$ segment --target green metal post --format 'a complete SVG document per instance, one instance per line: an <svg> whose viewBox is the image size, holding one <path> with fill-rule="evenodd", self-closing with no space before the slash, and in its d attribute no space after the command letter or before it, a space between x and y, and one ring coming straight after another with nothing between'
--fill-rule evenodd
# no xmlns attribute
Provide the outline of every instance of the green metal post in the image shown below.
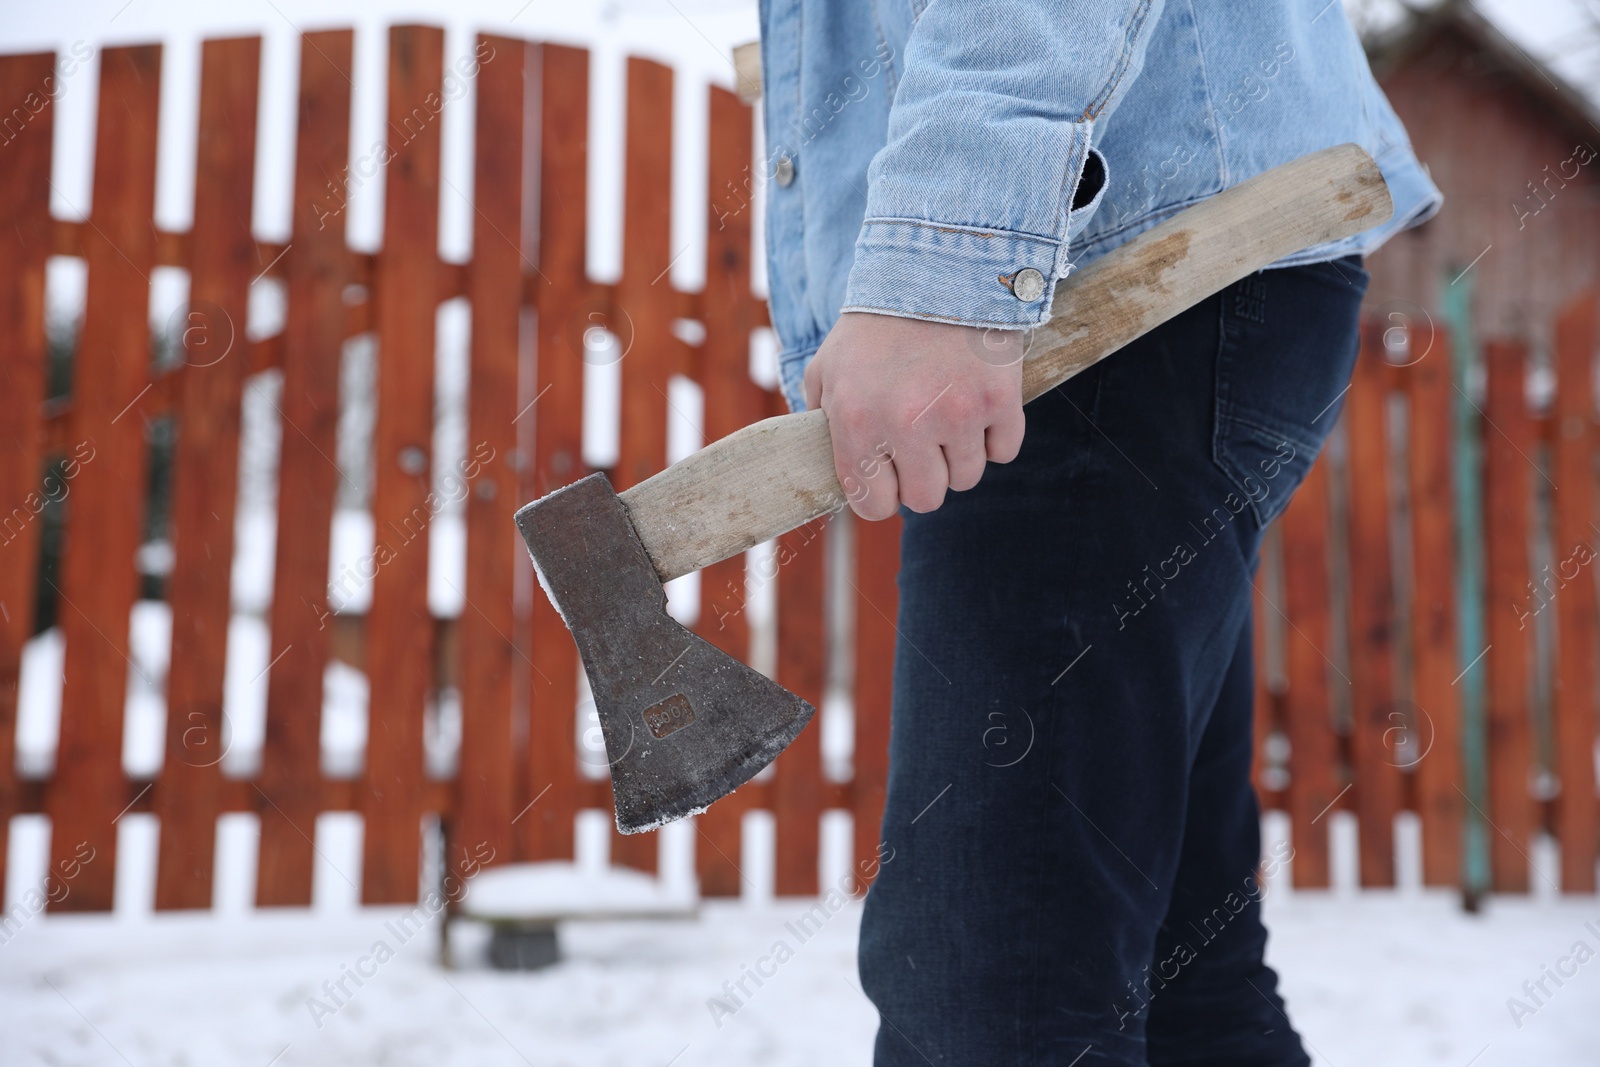
<svg viewBox="0 0 1600 1067"><path fill-rule="evenodd" d="M1457 549L1458 663L1475 665L1458 680L1461 691L1461 730L1465 791L1471 802L1463 820L1464 845L1463 906L1467 911L1477 911L1490 886L1487 829L1482 813L1487 809L1487 766L1485 720L1485 673L1481 656L1486 642L1484 610L1485 562L1480 414L1470 399L1469 380L1480 359L1472 322L1472 282L1470 273L1443 287L1443 313L1451 334L1453 396L1452 401L1452 473Z"/></svg>

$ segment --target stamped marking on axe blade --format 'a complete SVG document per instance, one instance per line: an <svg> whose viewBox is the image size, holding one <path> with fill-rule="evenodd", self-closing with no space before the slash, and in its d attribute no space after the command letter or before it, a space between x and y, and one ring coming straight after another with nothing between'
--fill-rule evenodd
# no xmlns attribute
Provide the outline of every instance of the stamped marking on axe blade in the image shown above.
<svg viewBox="0 0 1600 1067"><path fill-rule="evenodd" d="M659 739L663 738L694 723L695 719L694 711L686 696L680 693L671 696L645 709L642 715L653 736Z"/></svg>

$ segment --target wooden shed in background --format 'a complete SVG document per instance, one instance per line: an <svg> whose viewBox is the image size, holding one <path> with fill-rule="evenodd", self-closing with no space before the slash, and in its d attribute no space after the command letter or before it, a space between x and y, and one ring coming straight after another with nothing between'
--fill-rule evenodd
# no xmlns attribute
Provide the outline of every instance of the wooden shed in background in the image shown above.
<svg viewBox="0 0 1600 1067"><path fill-rule="evenodd" d="M1600 112L1463 0L1451 0L1368 49L1373 68L1433 178L1447 198L1447 209L1427 224L1403 234L1371 259L1370 310L1411 301L1436 317L1446 308L1447 289L1469 286L1475 337L1523 336L1537 349L1549 348L1551 327L1559 311L1596 284L1600 261Z"/></svg>

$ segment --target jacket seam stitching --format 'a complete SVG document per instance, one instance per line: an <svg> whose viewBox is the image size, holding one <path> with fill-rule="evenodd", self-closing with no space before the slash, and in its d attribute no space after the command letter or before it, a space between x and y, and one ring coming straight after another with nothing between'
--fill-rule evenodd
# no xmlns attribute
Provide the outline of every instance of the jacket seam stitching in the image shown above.
<svg viewBox="0 0 1600 1067"><path fill-rule="evenodd" d="M1086 242L1081 251L1086 253L1094 251L1099 246L1122 235L1129 230L1147 223L1163 221L1192 205L1210 199L1221 189L1208 193L1199 194L1160 208L1147 211L1110 230L1098 235Z"/></svg>
<svg viewBox="0 0 1600 1067"><path fill-rule="evenodd" d="M888 47L886 37L883 31L879 8L878 0L870 0L873 25L880 54L887 53L887 57L884 61L887 73L886 98L891 108L897 93L898 78L895 67L893 50Z"/></svg>
<svg viewBox="0 0 1600 1067"><path fill-rule="evenodd" d="M1088 162L1094 124L1092 119L1080 125L1076 124L1068 126L1074 146L1070 151L1078 156L1076 164L1068 167L1063 177L1063 187L1058 194L1058 213L1056 228L1060 234L1051 271L1051 281L1065 276L1068 263L1068 247L1071 224L1071 207ZM1083 132L1082 151L1077 150L1078 133L1081 128Z"/></svg>
<svg viewBox="0 0 1600 1067"><path fill-rule="evenodd" d="M902 308L857 303L846 305L841 308L841 313L861 311L884 314L901 318L913 318L925 321L946 322L971 326L981 326L1005 329L1025 330L1033 328L1038 323L1007 321L908 311Z"/></svg>
<svg viewBox="0 0 1600 1067"><path fill-rule="evenodd" d="M1141 0L1134 14L1134 19L1125 36L1125 45L1118 59L1118 64L1104 89L1089 105L1081 117L1080 121L1089 122L1095 119L1114 94L1131 63L1131 59L1134 49L1134 40L1138 35L1148 17L1152 0Z"/></svg>
<svg viewBox="0 0 1600 1067"><path fill-rule="evenodd" d="M1057 245L1063 243L1062 237L1034 234L1022 231L950 225L919 219L890 216L876 216L864 220L863 229L875 225L898 225L987 239L996 238L1019 240L1049 245Z"/></svg>
<svg viewBox="0 0 1600 1067"><path fill-rule="evenodd" d="M1195 47L1200 69L1201 86L1205 96L1207 114L1209 118L1211 138L1216 149L1216 154L1224 188L1229 185L1229 171L1225 145L1222 139L1222 129L1218 121L1202 39L1199 30L1199 21L1195 12L1193 0L1188 0L1189 15L1194 34Z"/></svg>

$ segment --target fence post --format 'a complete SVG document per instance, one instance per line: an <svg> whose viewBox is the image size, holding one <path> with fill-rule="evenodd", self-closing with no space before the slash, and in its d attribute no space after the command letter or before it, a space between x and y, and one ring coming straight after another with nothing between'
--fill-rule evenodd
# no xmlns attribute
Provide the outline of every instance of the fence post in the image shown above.
<svg viewBox="0 0 1600 1067"><path fill-rule="evenodd" d="M530 92L534 51L523 41L481 34L477 39L477 75L473 247L468 279L471 319L466 488L466 585L460 627L462 734L456 792L457 806L449 869L483 860L480 848L499 860L511 859L514 773L513 722L514 672L519 662L513 593L524 554L512 522L519 503L518 398L523 280L530 257L523 251L524 137L528 112L538 99Z"/></svg>
<svg viewBox="0 0 1600 1067"><path fill-rule="evenodd" d="M1286 804L1291 819L1292 875L1296 887L1326 887L1330 878L1327 813L1342 791L1336 781L1338 754L1333 731L1329 673L1333 668L1325 656L1331 630L1328 535L1331 518L1326 454L1315 462L1282 516L1282 556L1285 582L1284 613L1291 624L1285 638L1287 685L1285 712L1290 750Z"/></svg>
<svg viewBox="0 0 1600 1067"><path fill-rule="evenodd" d="M1555 471L1554 534L1560 592L1557 598L1559 642L1554 725L1555 770L1560 782L1555 829L1561 846L1563 891L1594 893L1597 835L1600 830L1600 801L1596 801L1594 757L1596 726L1595 686L1596 620L1594 496L1593 359L1597 343L1596 294L1587 293L1559 316L1555 331L1558 383L1555 398Z"/></svg>
<svg viewBox="0 0 1600 1067"><path fill-rule="evenodd" d="M1417 805L1422 824L1423 884L1430 886L1459 886L1462 879L1463 807L1459 790L1461 762L1460 691L1456 685L1459 663L1457 655L1455 578L1458 555L1454 535L1454 495L1451 484L1451 337L1442 327L1435 327L1421 356L1414 353L1405 373L1410 402L1408 447L1413 584L1411 630L1414 699L1428 729L1419 731L1418 744L1424 746L1415 768Z"/></svg>
<svg viewBox="0 0 1600 1067"><path fill-rule="evenodd" d="M666 468L669 390L678 342L672 332L674 292L670 280L673 125L673 72L669 66L632 56L627 61L623 271L617 294L618 318L626 322L621 373L619 452L612 485L619 492ZM632 835L612 834L611 851L613 863L652 872L657 868L660 834L653 832ZM718 810L720 818L734 817L735 855L737 847L737 816L726 801Z"/></svg>
<svg viewBox="0 0 1600 1067"><path fill-rule="evenodd" d="M534 494L545 495L585 474L582 455L583 333L588 328L586 243L588 139L588 53L582 49L546 44L539 46L540 134L536 383L534 418ZM568 859L573 856L577 782L574 746L578 659L572 637L545 595L533 596L528 777L530 796L517 798L525 859Z"/></svg>
<svg viewBox="0 0 1600 1067"><path fill-rule="evenodd" d="M1485 347L1487 391L1483 415L1487 587L1486 591L1488 688L1487 751L1489 764L1487 817L1491 822L1490 850L1492 885L1499 892L1525 892L1529 889L1531 843L1537 827L1538 809L1529 788L1533 765L1529 662L1529 644L1533 635L1521 610L1528 609L1528 540L1531 517L1530 477L1539 473L1533 466L1533 429L1524 398L1526 349L1520 341L1490 341Z"/></svg>
<svg viewBox="0 0 1600 1067"><path fill-rule="evenodd" d="M211 905L217 818L220 811L221 763L232 737L223 706L239 460L241 400L249 360L245 332L256 250L251 230L261 38L236 38L204 42L190 268L190 299L184 313L177 443L173 466L174 565L168 584L173 650L167 683L166 752L154 805L160 824L156 908L206 908Z"/></svg>
<svg viewBox="0 0 1600 1067"><path fill-rule="evenodd" d="M1401 780L1390 744L1397 711L1394 681L1394 585L1390 551L1386 360L1380 331L1369 322L1362 327L1360 349L1347 402L1348 479L1349 631L1354 774L1359 835L1360 883L1364 886L1393 886L1395 878L1394 819L1400 805Z"/></svg>
<svg viewBox="0 0 1600 1067"><path fill-rule="evenodd" d="M700 361L700 380L704 390L704 437L714 442L758 418L765 399L749 372L752 295L749 291L752 208L745 200L729 201L730 190L737 190L751 173L753 112L727 90L713 85L709 90L707 248L702 312L706 334ZM750 642L744 552L707 567L701 573L698 634L735 658L748 661ZM737 865L717 853L717 849L740 849L740 800L727 798L696 819L696 864L703 892L738 893ZM785 591L779 589L780 635ZM781 827L778 848L783 848Z"/></svg>
<svg viewBox="0 0 1600 1067"><path fill-rule="evenodd" d="M854 800L854 858L858 892L867 889L862 871L875 870L881 841L881 824L886 798L893 672L897 631L899 550L902 521L897 515L880 522L851 521L856 546L854 583L855 605L854 710L855 715Z"/></svg>
<svg viewBox="0 0 1600 1067"><path fill-rule="evenodd" d="M42 432L40 402L44 396L48 350L45 316L45 268L53 237L50 200L56 58L52 52L0 57L0 116L29 115L21 128L3 127L0 143L0 232L10 236L0 243L0 317L0 426L7 428L0 436L0 887L5 886L10 818L19 806L15 745L22 650L35 624L41 516L47 497L60 498L71 493L71 480L54 491L41 493Z"/></svg>
<svg viewBox="0 0 1600 1067"><path fill-rule="evenodd" d="M316 822L321 804L321 710L332 629L329 595L330 534L339 472L334 462L339 414L339 374L347 311L343 296L348 273L345 239L353 37L348 29L302 35L290 251L286 255L287 304L285 313L277 526L264 749L256 792L261 804L261 838L255 898L259 907L310 905L312 898ZM283 503L293 502L286 522Z"/></svg>
<svg viewBox="0 0 1600 1067"><path fill-rule="evenodd" d="M1475 912L1490 887L1488 829L1483 806L1487 801L1487 754L1485 750L1484 617L1484 579L1485 557L1480 413L1469 397L1472 371L1478 360L1472 312L1473 278L1467 275L1458 289L1454 283L1443 287L1444 315L1450 325L1449 371L1453 394L1450 412L1451 462L1458 570L1455 577L1459 614L1457 662L1461 665L1452 685L1460 687L1463 782L1454 788L1471 810L1463 809L1463 907Z"/></svg>
<svg viewBox="0 0 1600 1067"><path fill-rule="evenodd" d="M830 646L825 612L826 562L831 516L824 516L778 538L774 560L778 599L778 645L777 682L818 707L818 713L777 761L772 803L776 824L775 886L777 895L815 895L819 884L819 843L823 780L820 711L825 690L827 653Z"/></svg>
<svg viewBox="0 0 1600 1067"><path fill-rule="evenodd" d="M103 911L112 908L117 820L130 801L122 757L124 705L130 671L137 670L129 657L130 619L138 584L135 560L146 512L146 427L138 404L150 386L149 275L155 264L154 202L161 46L153 45L102 49L91 224L82 235L88 274L85 320L73 366L73 434L92 448L97 461L85 462L75 481L60 588L65 677L56 768L50 791L51 867L83 859L81 849L93 850L58 911Z"/></svg>
<svg viewBox="0 0 1600 1067"><path fill-rule="evenodd" d="M420 826L425 778L423 754L424 709L433 679L433 634L428 597L428 542L431 523L434 353L439 286L438 220L443 32L433 27L397 26L389 34L387 155L383 247L374 266L374 297L378 355L372 503L376 564L368 623L369 728L361 811L364 819L362 901L369 904L415 902L419 892Z"/></svg>

